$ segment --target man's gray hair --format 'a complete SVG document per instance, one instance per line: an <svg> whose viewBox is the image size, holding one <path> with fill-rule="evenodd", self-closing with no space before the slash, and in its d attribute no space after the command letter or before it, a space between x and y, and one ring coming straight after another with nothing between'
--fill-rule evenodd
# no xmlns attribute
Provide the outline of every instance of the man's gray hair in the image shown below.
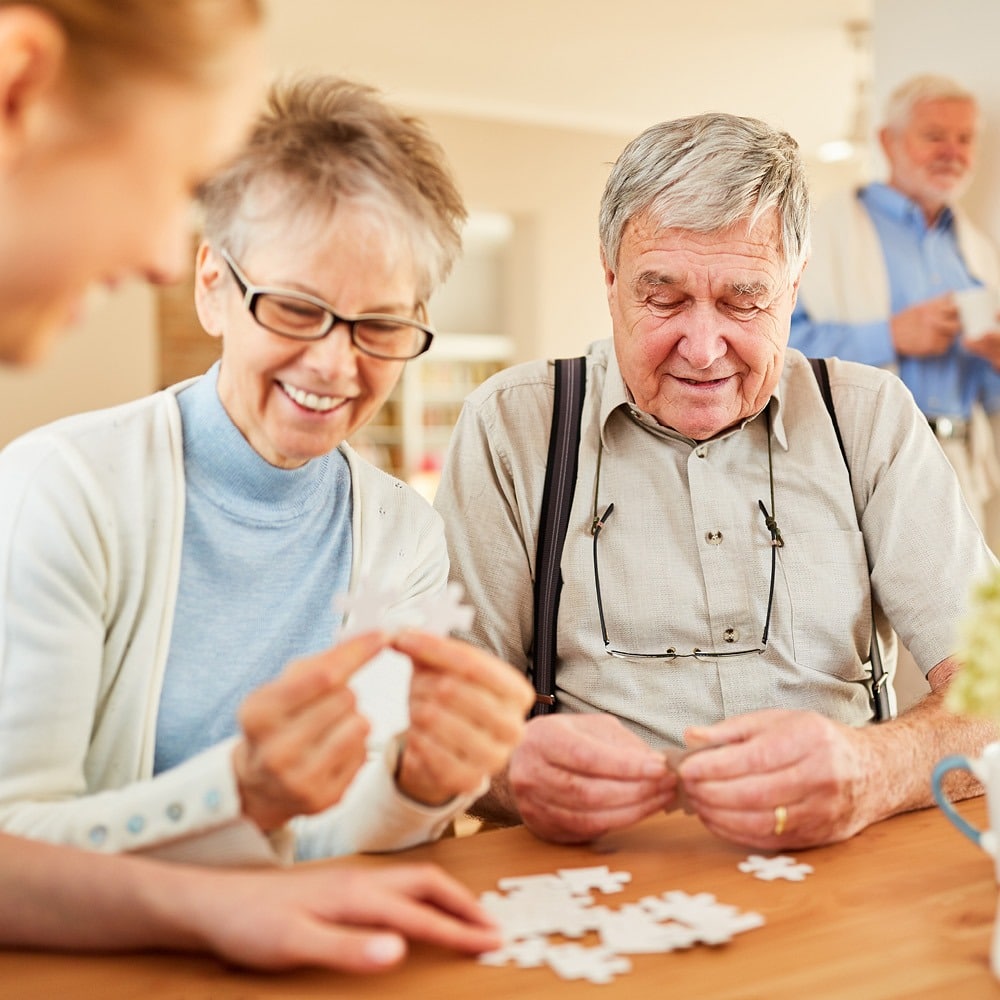
<svg viewBox="0 0 1000 1000"><path fill-rule="evenodd" d="M797 277L809 253L810 211L806 173L794 138L756 119L720 113L709 113L661 123L649 128L629 143L614 165L602 197L599 220L601 246L608 266L615 269L625 228L631 219L645 212L656 226L711 234L747 220L751 227L775 209L779 217L782 239L781 250L792 281Z"/></svg>
<svg viewBox="0 0 1000 1000"><path fill-rule="evenodd" d="M923 74L908 79L894 89L887 100L885 115L885 125L895 132L903 131L909 123L915 106L920 103L933 100L955 100L971 102L978 109L978 100L972 92L951 78L941 75Z"/></svg>

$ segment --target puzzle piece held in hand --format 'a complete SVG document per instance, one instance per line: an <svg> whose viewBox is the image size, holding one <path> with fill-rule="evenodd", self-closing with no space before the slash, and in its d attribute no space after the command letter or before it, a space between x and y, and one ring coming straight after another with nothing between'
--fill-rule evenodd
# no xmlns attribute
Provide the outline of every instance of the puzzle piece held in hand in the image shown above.
<svg viewBox="0 0 1000 1000"><path fill-rule="evenodd" d="M342 621L335 637L335 642L371 630L398 628L403 625L410 625L443 637L453 631L467 631L471 628L474 615L473 607L463 603L463 590L460 584L453 582L448 584L444 592L423 595L413 603L408 616L403 620L398 613L395 621L390 621L392 611L400 602L404 594L398 586L362 578L352 592L337 594L334 598L334 610L341 613Z"/></svg>
<svg viewBox="0 0 1000 1000"><path fill-rule="evenodd" d="M804 863L797 863L793 857L782 855L771 857L756 855L751 855L744 861L739 863L738 867L740 871L752 874L758 879L769 881L780 879L791 881L803 881L807 875L813 872L812 866Z"/></svg>
<svg viewBox="0 0 1000 1000"><path fill-rule="evenodd" d="M418 627L426 631L442 636L455 632L467 632L471 629L474 617L474 609L470 605L463 603L464 591L460 583L449 582L444 593L423 596L418 604L421 620Z"/></svg>
<svg viewBox="0 0 1000 1000"><path fill-rule="evenodd" d="M402 595L398 587L362 578L353 592L337 594L334 598L334 609L342 613L343 617L336 638L342 640L361 633L385 628L387 610L399 602Z"/></svg>

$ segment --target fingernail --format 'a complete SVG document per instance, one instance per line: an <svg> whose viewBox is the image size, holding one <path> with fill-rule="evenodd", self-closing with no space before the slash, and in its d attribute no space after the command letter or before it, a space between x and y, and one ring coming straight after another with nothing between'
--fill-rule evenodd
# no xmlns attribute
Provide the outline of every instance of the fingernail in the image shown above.
<svg viewBox="0 0 1000 1000"><path fill-rule="evenodd" d="M399 961L405 953L405 943L401 937L394 935L379 935L370 939L365 946L364 951L366 958L378 965L386 965Z"/></svg>

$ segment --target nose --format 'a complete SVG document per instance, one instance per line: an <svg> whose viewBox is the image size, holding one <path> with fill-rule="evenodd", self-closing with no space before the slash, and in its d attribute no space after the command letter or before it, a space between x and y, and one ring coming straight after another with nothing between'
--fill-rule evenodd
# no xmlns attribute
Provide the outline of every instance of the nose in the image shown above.
<svg viewBox="0 0 1000 1000"><path fill-rule="evenodd" d="M307 343L306 361L322 378L329 379L334 376L354 378L357 374L357 351L352 343L350 327L346 321L338 320L322 339Z"/></svg>
<svg viewBox="0 0 1000 1000"><path fill-rule="evenodd" d="M693 370L704 370L726 355L728 346L721 332L719 318L713 305L708 303L696 303L685 312L681 321L685 325L677 344L677 352Z"/></svg>

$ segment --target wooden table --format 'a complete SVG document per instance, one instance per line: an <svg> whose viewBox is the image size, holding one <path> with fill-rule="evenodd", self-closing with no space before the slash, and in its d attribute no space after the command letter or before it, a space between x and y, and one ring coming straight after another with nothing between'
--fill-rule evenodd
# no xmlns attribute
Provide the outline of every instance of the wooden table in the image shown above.
<svg viewBox="0 0 1000 1000"><path fill-rule="evenodd" d="M332 997L475 998L619 997L694 1000L789 1000L1000 997L1000 986L989 973L988 954L997 895L992 863L932 808L877 824L848 843L796 854L815 868L805 882L764 882L737 870L737 863L751 852L715 839L694 819L679 813L655 818L585 848L560 847L542 843L520 828L484 833L406 852L406 860L436 860L477 892L495 888L498 878L601 863L634 875L625 892L599 900L612 906L672 889L714 893L720 901L763 914L767 924L715 949L701 945L685 952L632 956L633 970L607 985L562 981L549 969L490 968L474 959L419 945L401 969L367 978L312 971L270 976L233 971L209 958L159 955L97 957L0 952L0 997L21 1000L67 998L175 1000ZM984 802L976 799L959 807L971 822L984 826ZM365 857L329 863L393 864L392 858Z"/></svg>

